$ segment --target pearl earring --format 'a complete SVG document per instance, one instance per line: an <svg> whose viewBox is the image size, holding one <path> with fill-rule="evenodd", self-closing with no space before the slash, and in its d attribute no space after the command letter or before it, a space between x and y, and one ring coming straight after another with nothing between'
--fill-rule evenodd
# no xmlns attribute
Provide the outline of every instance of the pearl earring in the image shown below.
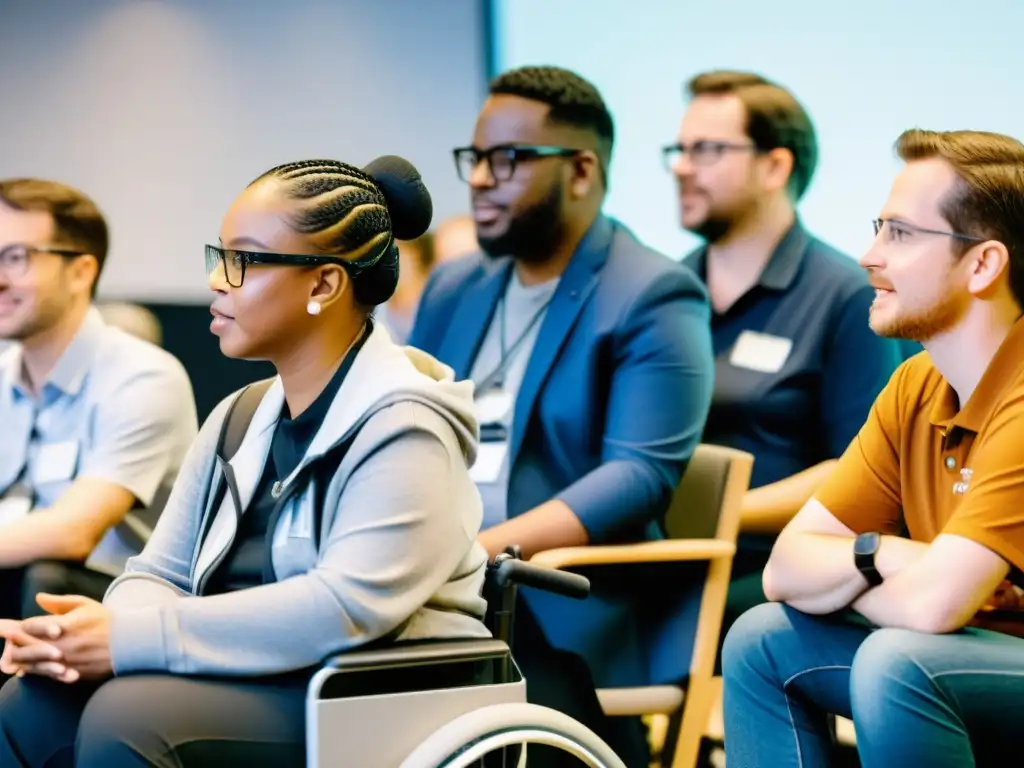
<svg viewBox="0 0 1024 768"><path fill-rule="evenodd" d="M308 303L306 308L309 315L314 316L318 315L321 311L321 304L311 299Z"/></svg>

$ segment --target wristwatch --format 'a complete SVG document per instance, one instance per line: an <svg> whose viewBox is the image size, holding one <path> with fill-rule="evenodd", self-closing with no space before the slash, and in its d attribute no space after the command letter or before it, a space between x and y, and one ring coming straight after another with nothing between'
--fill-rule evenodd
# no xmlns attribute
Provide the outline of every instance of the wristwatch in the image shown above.
<svg viewBox="0 0 1024 768"><path fill-rule="evenodd" d="M884 581L876 567L875 560L881 541L881 535L877 532L867 532L856 536L853 549L855 566L864 576L871 587L877 587Z"/></svg>

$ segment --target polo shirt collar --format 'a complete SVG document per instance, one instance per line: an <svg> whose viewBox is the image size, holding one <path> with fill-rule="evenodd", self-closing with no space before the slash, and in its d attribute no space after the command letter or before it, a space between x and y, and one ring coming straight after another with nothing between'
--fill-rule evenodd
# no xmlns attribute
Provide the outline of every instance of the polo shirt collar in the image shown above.
<svg viewBox="0 0 1024 768"><path fill-rule="evenodd" d="M773 251L766 265L758 278L757 285L773 290L782 291L789 289L796 278L811 241L811 237L797 216L793 224ZM707 246L703 246L684 258L684 263L695 271L706 282L706 262L708 250Z"/></svg>
<svg viewBox="0 0 1024 768"><path fill-rule="evenodd" d="M90 307L80 328L53 368L43 386L39 388L40 392L46 387L54 387L62 393L73 397L79 394L89 370L95 359L105 326L102 316L95 307ZM22 396L27 396L28 392L22 379L22 351L19 345L8 357L5 376Z"/></svg>
<svg viewBox="0 0 1024 768"><path fill-rule="evenodd" d="M955 390L945 381L930 411L930 422L937 427L957 427L977 434L1001 402L1006 391L1015 381L1024 358L1024 317L1016 321L994 355L977 386L965 405L961 409Z"/></svg>

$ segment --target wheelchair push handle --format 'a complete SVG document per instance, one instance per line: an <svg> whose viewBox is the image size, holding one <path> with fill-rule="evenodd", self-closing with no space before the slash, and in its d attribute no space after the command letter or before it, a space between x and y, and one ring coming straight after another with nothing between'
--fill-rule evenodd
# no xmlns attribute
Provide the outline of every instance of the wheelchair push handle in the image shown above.
<svg viewBox="0 0 1024 768"><path fill-rule="evenodd" d="M522 586L530 587L575 599L585 599L590 593L590 581L582 575L547 567L539 566L521 560L511 554L498 555L495 561L495 583L500 588L511 583Z"/></svg>

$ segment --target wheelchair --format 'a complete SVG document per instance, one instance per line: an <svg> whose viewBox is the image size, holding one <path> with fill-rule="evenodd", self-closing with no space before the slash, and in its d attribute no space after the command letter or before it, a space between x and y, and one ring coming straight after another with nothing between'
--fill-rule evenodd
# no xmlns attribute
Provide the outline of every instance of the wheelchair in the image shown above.
<svg viewBox="0 0 1024 768"><path fill-rule="evenodd" d="M584 600L591 586L585 576L525 563L513 547L488 566L483 592L488 604L486 622L493 639L415 641L343 653L328 660L310 681L306 700L307 768L467 768L471 766L505 765L508 755L514 756L508 768L527 766L529 744L548 745L575 756L581 764L593 768L626 768L609 746L584 725L555 710L527 703L525 681L510 651L517 587L525 586Z"/></svg>

